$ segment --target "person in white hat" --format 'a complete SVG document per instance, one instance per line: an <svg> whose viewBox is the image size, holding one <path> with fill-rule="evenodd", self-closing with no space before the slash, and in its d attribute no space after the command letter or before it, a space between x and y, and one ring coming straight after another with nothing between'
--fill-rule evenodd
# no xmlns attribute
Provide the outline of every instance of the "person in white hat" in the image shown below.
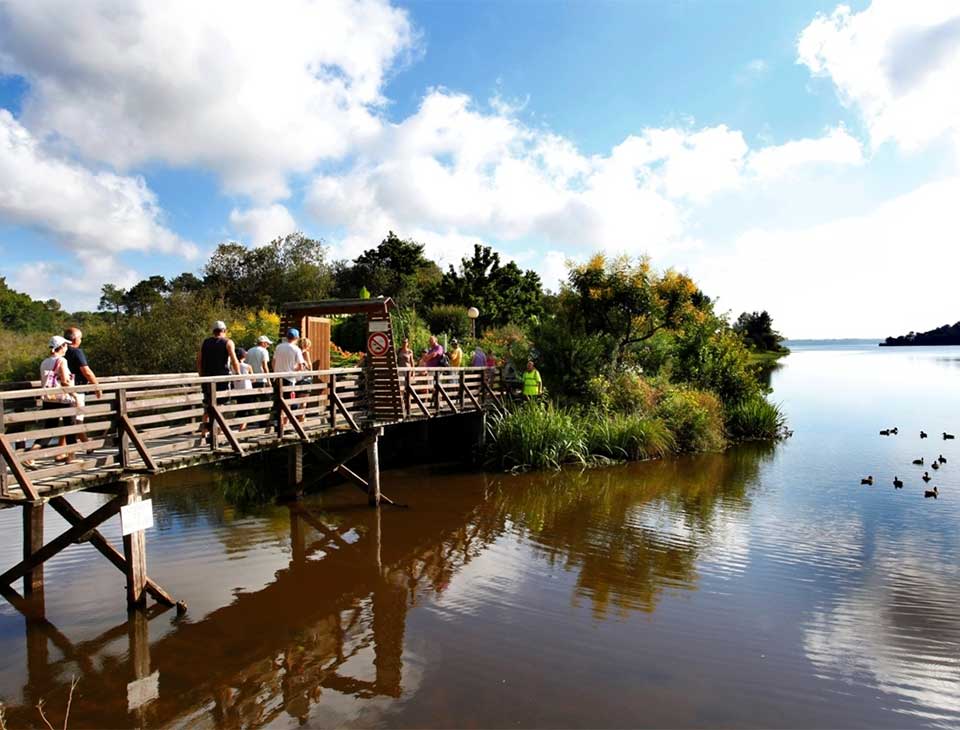
<svg viewBox="0 0 960 730"><path fill-rule="evenodd" d="M273 344L271 340L265 335L261 335L257 340L257 345L247 351L247 355L246 362L251 366L253 374L264 374L270 372L270 359L269 346ZM254 379L255 385L264 386L268 385L268 380L265 378Z"/></svg>
<svg viewBox="0 0 960 730"><path fill-rule="evenodd" d="M40 368L41 387L45 392L41 397L42 410L71 408L76 405L75 397L69 393L62 392L62 388L68 388L74 386L74 380L64 356L68 346L68 340L56 334L48 342L50 355L42 361ZM42 429L56 428L62 425L63 417L58 416L44 420L41 425ZM76 461L73 453L57 455L56 460L60 462L72 463ZM30 450L37 450L45 445L36 439ZM59 436L58 444L64 447L67 443L67 436ZM32 467L36 466L35 460L24 461L25 466Z"/></svg>

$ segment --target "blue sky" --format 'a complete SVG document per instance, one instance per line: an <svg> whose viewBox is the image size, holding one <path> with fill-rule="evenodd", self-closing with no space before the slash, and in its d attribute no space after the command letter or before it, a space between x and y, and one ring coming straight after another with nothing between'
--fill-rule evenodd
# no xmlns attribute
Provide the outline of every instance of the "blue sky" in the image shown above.
<svg viewBox="0 0 960 730"><path fill-rule="evenodd" d="M87 2L8 0L0 8L0 213L0 276L36 297L55 297L71 308L95 307L102 283L129 285L145 275L198 271L216 243L235 238L251 245L296 229L327 240L333 257L353 257L392 230L423 242L433 257L455 263L477 240L491 244L557 287L568 262L597 252L653 255L655 264L687 270L726 310L769 309L784 332L793 337L883 335L952 322L953 204L959 191L960 128L960 4L946 2L856 2L841 6L833 2L387 2L383 0L289 0L277 3L126 0L119 15L112 0Z"/></svg>

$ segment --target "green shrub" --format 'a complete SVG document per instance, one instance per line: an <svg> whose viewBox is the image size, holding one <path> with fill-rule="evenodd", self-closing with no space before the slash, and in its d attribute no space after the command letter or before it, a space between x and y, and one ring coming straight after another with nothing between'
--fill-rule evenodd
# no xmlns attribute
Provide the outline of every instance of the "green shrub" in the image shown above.
<svg viewBox="0 0 960 730"><path fill-rule="evenodd" d="M588 402L593 404L608 412L631 414L647 414L653 411L658 399L658 391L648 380L638 373L630 371L622 371L611 376L597 376L587 381L586 388Z"/></svg>
<svg viewBox="0 0 960 730"><path fill-rule="evenodd" d="M587 385L590 379L605 371L611 361L611 347L610 338L603 334L577 334L563 316L544 319L534 333L534 343L539 356L537 364L549 392L570 400L578 400L587 395Z"/></svg>
<svg viewBox="0 0 960 730"><path fill-rule="evenodd" d="M674 437L676 449L682 452L691 452L714 451L722 449L725 445L723 409L718 397L711 392L679 387L667 391L657 406L655 415L663 420Z"/></svg>
<svg viewBox="0 0 960 730"><path fill-rule="evenodd" d="M413 309L403 307L392 310L391 314L392 326L396 348L399 349L405 337L409 339L411 348L417 355L427 348L430 334L430 330L424 322Z"/></svg>
<svg viewBox="0 0 960 730"><path fill-rule="evenodd" d="M443 334L462 339L469 336L471 328L470 319L467 314L467 309L459 305L449 304L438 304L431 307L425 315L431 332L438 335Z"/></svg>
<svg viewBox="0 0 960 730"><path fill-rule="evenodd" d="M484 460L487 465L505 469L555 469L565 464L576 463L583 465L589 462L589 452L585 438L582 420L576 412L549 404L529 402L502 415L495 415L488 419Z"/></svg>
<svg viewBox="0 0 960 730"><path fill-rule="evenodd" d="M612 415L601 412L594 412L586 419L585 435L589 451L591 455L620 460L638 460L663 457L673 450L675 443L673 435L665 423L661 420L633 414L622 414Z"/></svg>
<svg viewBox="0 0 960 730"><path fill-rule="evenodd" d="M758 394L728 409L727 428L731 437L738 440L763 439L776 439L783 435L786 423L786 418L779 406L769 402L763 395Z"/></svg>
<svg viewBox="0 0 960 730"><path fill-rule="evenodd" d="M41 361L49 355L48 343L49 337L59 332L46 332L23 334L0 328L0 381L23 381L36 380L40 378L39 368Z"/></svg>
<svg viewBox="0 0 960 730"><path fill-rule="evenodd" d="M331 341L339 347L349 352L365 352L367 336L367 318L365 314L356 314L346 317L340 318L333 323L331 329Z"/></svg>

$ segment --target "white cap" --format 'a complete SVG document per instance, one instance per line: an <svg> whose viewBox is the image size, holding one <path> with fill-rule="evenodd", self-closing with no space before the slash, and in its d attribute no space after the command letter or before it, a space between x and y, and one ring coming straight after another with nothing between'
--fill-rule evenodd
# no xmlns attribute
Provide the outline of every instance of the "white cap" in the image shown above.
<svg viewBox="0 0 960 730"><path fill-rule="evenodd" d="M271 340L266 336L265 335L261 335L257 340L258 344L260 343L273 344Z"/></svg>
<svg viewBox="0 0 960 730"><path fill-rule="evenodd" d="M222 321L219 320L213 323L212 329L216 331L217 330L224 331L227 329L226 324Z"/></svg>
<svg viewBox="0 0 960 730"><path fill-rule="evenodd" d="M50 339L48 344L50 349L54 350L58 349L64 345L68 344L68 340L58 335L53 335Z"/></svg>

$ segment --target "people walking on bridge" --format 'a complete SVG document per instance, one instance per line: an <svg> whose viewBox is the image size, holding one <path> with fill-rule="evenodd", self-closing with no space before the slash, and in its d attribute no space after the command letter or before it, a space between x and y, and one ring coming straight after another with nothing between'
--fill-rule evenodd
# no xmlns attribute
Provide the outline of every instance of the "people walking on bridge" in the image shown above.
<svg viewBox="0 0 960 730"><path fill-rule="evenodd" d="M265 335L261 335L257 340L257 344L248 350L246 361L250 366L254 374L260 375L265 374L270 372L270 359L269 346L273 344L271 340ZM267 386L269 381L265 378L255 378L254 383L258 386Z"/></svg>
<svg viewBox="0 0 960 730"><path fill-rule="evenodd" d="M404 337L402 341L402 345L397 354L397 359L398 367L414 367L414 355L410 345L409 338Z"/></svg>
<svg viewBox="0 0 960 730"><path fill-rule="evenodd" d="M449 360L451 368L452 367L460 368L462 364L464 354L457 339L453 338L450 343L452 349L448 353Z"/></svg>
<svg viewBox="0 0 960 730"><path fill-rule="evenodd" d="M63 336L68 342L68 346L64 356L77 386L98 384L95 374L89 365L87 358L81 346L83 338L83 332L78 327L69 327L64 332ZM72 419L74 424L82 424L84 420L84 410L87 393L77 391L74 395L78 412ZM77 439L82 442L87 442L89 438L85 431L75 435L68 436L68 443L75 443ZM102 397L102 391L98 388L94 392L94 396L98 399Z"/></svg>
<svg viewBox="0 0 960 730"><path fill-rule="evenodd" d="M471 365L473 367L486 367L487 363L486 354L481 346L478 344L476 347L472 356Z"/></svg>
<svg viewBox="0 0 960 730"><path fill-rule="evenodd" d="M444 356L444 348L439 342L436 336L431 335L428 342L428 347L424 352L420 359L420 365L427 367L440 367Z"/></svg>
<svg viewBox="0 0 960 730"><path fill-rule="evenodd" d="M531 400L541 395L543 390L541 374L532 360L528 360L526 367L520 378L522 385L522 394L525 400Z"/></svg>
<svg viewBox="0 0 960 730"><path fill-rule="evenodd" d="M273 361L273 373L294 373L306 369L306 363L302 350L296 345L301 336L297 328L289 328L286 333L285 341L278 344L275 349ZM283 380L287 386L294 386L297 381L297 376L286 376ZM289 392L288 396L292 399L296 397L296 392ZM285 419L281 416L281 424L285 423ZM303 422L303 415L298 419Z"/></svg>
<svg viewBox="0 0 960 730"><path fill-rule="evenodd" d="M53 336L49 342L50 355L42 361L40 368L41 388L45 391L41 397L41 410L57 410L74 407L77 401L73 394L62 392L62 388L72 387L75 379L69 368L65 355L69 343L64 337ZM63 419L59 415L42 421L42 429L50 429L59 427ZM67 454L59 454L56 458L57 462L75 463L75 454L72 452ZM33 444L30 450L37 450L46 445L37 440ZM58 446L67 446L67 436L59 436ZM34 458L23 462L25 466L32 468L36 466Z"/></svg>
<svg viewBox="0 0 960 730"><path fill-rule="evenodd" d="M254 387L252 379L248 377L241 380L233 381L232 385L232 389L237 392L235 399L237 403L249 403L256 400L256 396L251 393ZM252 366L246 360L248 356L248 352L242 348L237 348L236 353L240 368L239 372L234 374L247 375L253 375ZM237 411L237 417L242 419L252 414L247 411ZM238 428L239 432L247 429L247 423L241 423Z"/></svg>
<svg viewBox="0 0 960 730"><path fill-rule="evenodd" d="M234 342L226 336L227 328L225 322L217 320L212 327L212 335L202 342L197 354L196 362L197 372L201 377L222 376L240 372L240 364L236 354L236 350ZM208 409L212 404L211 398L213 391L223 391L229 389L229 382L226 381L204 386L203 405ZM208 419L208 414L205 411L201 426L201 435L206 435Z"/></svg>

